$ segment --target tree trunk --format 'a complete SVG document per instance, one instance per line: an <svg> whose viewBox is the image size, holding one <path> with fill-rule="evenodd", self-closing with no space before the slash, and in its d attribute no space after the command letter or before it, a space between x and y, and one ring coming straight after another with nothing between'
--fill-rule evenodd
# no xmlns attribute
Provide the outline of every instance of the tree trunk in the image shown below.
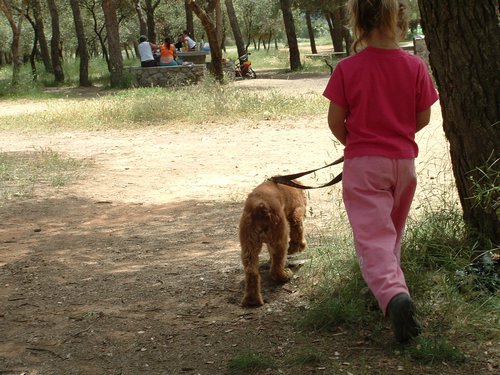
<svg viewBox="0 0 500 375"><path fill-rule="evenodd" d="M79 4L79 0L70 0L70 4L72 9L73 17L75 25L75 29L78 41L78 50L80 58L80 71L79 78L80 86L87 87L91 86L88 72L89 68L89 55L85 35L83 22L81 16Z"/></svg>
<svg viewBox="0 0 500 375"><path fill-rule="evenodd" d="M315 41L314 30L312 26L311 15L310 11L306 9L305 15L307 28L310 42L311 52L312 53L317 53L317 50Z"/></svg>
<svg viewBox="0 0 500 375"><path fill-rule="evenodd" d="M37 46L38 42L38 33L35 22L30 16L29 11L27 11L25 16L28 21L31 25L33 29L33 43L31 52L29 58L30 63L31 67L33 81L36 81L38 79L38 75L36 65Z"/></svg>
<svg viewBox="0 0 500 375"><path fill-rule="evenodd" d="M473 231L497 245L500 243L500 198L498 190L499 183L500 135L499 119L500 55L500 38L497 14L497 2L493 0L472 1L468 0L445 0L437 2L432 0L419 0L423 29L430 54L430 62L440 95L444 131L449 142L453 171L462 208L464 220ZM478 189L483 192L483 201L477 201Z"/></svg>
<svg viewBox="0 0 500 375"><path fill-rule="evenodd" d="M23 0L21 5L21 9L18 10L18 19L17 24L14 18L13 10L7 4L5 0L0 0L0 8L5 15L11 27L13 35L12 40L11 49L13 69L12 82L13 87L19 85L19 78L21 67L20 50L20 42L22 22L23 18L28 6L28 0Z"/></svg>
<svg viewBox="0 0 500 375"><path fill-rule="evenodd" d="M333 30L332 29L333 38L332 40L335 53L336 52L344 52L343 39L344 28L341 11L342 7L336 5L333 13L330 13L331 17Z"/></svg>
<svg viewBox="0 0 500 375"><path fill-rule="evenodd" d="M49 10L51 17L52 33L51 44L50 42L51 50L51 55L52 65L54 73L56 83L60 83L64 82L64 74L62 65L62 61L61 40L59 22L59 15L58 10L56 4L54 0L47 0Z"/></svg>
<svg viewBox="0 0 500 375"><path fill-rule="evenodd" d="M38 76L36 64L36 54L37 36L35 31L33 47L29 57L30 65L31 65L32 77L33 81L37 81L38 80Z"/></svg>
<svg viewBox="0 0 500 375"><path fill-rule="evenodd" d="M47 40L45 35L43 19L43 15L40 4L39 0L31 0L35 22L35 26L36 30L38 43L40 50L41 57L44 65L45 71L48 73L53 74L54 72L51 61L50 56Z"/></svg>
<svg viewBox="0 0 500 375"><path fill-rule="evenodd" d="M333 16L332 12L326 11L324 11L324 16L327 22L329 29L330 35L332 42L332 47L334 47L334 42L335 36L334 38L335 32L334 34Z"/></svg>
<svg viewBox="0 0 500 375"><path fill-rule="evenodd" d="M346 52L349 56L351 51L351 47L354 41L351 33L348 27L347 28L348 19L347 12L345 6L346 1L343 1L340 10L341 19L342 33L343 40L345 44Z"/></svg>
<svg viewBox="0 0 500 375"><path fill-rule="evenodd" d="M233 34L238 52L238 56L243 56L246 52L244 42L237 18L233 3L233 0L225 0L225 3L230 24Z"/></svg>
<svg viewBox="0 0 500 375"><path fill-rule="evenodd" d="M116 10L116 5L115 0L102 0L102 7L104 15L106 27L110 66L110 79L111 87L116 87L119 85L122 78L123 68L123 61L121 53L121 46L119 34L119 28Z"/></svg>
<svg viewBox="0 0 500 375"><path fill-rule="evenodd" d="M99 26L98 16L96 10L96 4L94 0L90 2L83 2L79 4L84 7L88 10L92 17L93 23L93 29L102 50L102 54L106 62L108 67L108 71L111 71L111 65L108 52L106 45L105 39L103 36L103 31L106 25ZM99 52L96 41L93 37L92 49L91 47L92 54L91 55L95 57L99 56Z"/></svg>
<svg viewBox="0 0 500 375"><path fill-rule="evenodd" d="M302 69L302 66L300 60L300 54L296 34L295 27L292 10L291 8L292 0L280 0L280 4L283 15L283 17L287 39L289 50L290 68L292 71L296 71Z"/></svg>
<svg viewBox="0 0 500 375"><path fill-rule="evenodd" d="M218 42L216 26L214 22L210 19L204 10L200 7L196 1L192 0L187 0L189 5L191 9L201 21L203 27L208 39L210 45L212 74L213 74L218 82L222 83L224 76L222 66L222 51L220 46Z"/></svg>
<svg viewBox="0 0 500 375"><path fill-rule="evenodd" d="M146 14L146 23L147 21L148 34L147 34L149 41L156 43L157 43L157 37L155 27L155 21L154 14L156 9L160 3L160 0L145 0L146 10L145 8Z"/></svg>
<svg viewBox="0 0 500 375"><path fill-rule="evenodd" d="M215 16L216 24L217 40L220 47L222 49L224 38L224 31L223 14L220 0L215 0Z"/></svg>
<svg viewBox="0 0 500 375"><path fill-rule="evenodd" d="M148 35L148 29L146 19L145 19L141 4L141 0L134 0L134 7L136 11L138 19L139 25L139 31L140 35Z"/></svg>
<svg viewBox="0 0 500 375"><path fill-rule="evenodd" d="M194 28L193 12L190 6L189 5L190 0L185 0L185 6L186 26L186 30L191 37L195 39Z"/></svg>

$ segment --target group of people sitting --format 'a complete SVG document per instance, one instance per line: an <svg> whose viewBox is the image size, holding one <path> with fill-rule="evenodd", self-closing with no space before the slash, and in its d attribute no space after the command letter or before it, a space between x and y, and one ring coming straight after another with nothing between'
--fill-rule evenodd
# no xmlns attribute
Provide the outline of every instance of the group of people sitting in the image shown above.
<svg viewBox="0 0 500 375"><path fill-rule="evenodd" d="M141 62L141 67L168 66L175 66L183 63L177 58L177 52L182 50L184 45L188 51L196 50L197 44L190 36L188 32L184 30L183 34L180 34L177 43L173 43L170 37L166 37L161 45L150 42L146 36L140 36L138 48Z"/></svg>

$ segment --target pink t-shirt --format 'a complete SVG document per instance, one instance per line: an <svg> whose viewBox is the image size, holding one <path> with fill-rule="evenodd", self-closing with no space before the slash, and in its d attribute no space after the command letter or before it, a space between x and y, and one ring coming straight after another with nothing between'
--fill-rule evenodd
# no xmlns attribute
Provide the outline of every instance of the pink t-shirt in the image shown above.
<svg viewBox="0 0 500 375"><path fill-rule="evenodd" d="M418 154L418 147L415 141L416 123L416 113L427 110L439 98L423 60L400 49L383 49L368 47L360 52L344 59L338 63L323 94L327 98L339 106L348 109L345 125L347 130L346 145L344 152L346 158L361 156L382 156L392 158L415 158Z"/></svg>

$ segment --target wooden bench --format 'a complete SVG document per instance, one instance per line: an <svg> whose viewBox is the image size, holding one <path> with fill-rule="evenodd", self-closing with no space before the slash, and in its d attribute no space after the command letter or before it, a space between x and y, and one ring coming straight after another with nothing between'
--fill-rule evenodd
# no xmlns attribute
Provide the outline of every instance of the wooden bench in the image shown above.
<svg viewBox="0 0 500 375"><path fill-rule="evenodd" d="M203 79L207 70L205 64L184 64L186 65L170 66L140 67L128 67L123 70L130 75L131 82L134 87L149 87L156 86L161 87L180 86L192 84L196 84Z"/></svg>

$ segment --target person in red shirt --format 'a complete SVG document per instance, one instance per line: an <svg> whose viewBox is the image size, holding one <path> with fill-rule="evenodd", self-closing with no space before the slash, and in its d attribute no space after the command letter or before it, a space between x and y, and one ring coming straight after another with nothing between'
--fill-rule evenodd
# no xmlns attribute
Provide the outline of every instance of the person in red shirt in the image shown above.
<svg viewBox="0 0 500 375"><path fill-rule="evenodd" d="M398 342L404 343L419 335L422 330L416 316L416 309L408 289L400 263L401 239L416 187L415 159L419 154L414 134L429 123L432 104L439 99L424 61L400 48L398 43L405 35L407 28L406 2L402 0L348 0L348 7L351 26L354 32L355 40L353 47L355 54L339 61L322 95L329 99L328 123L333 135L344 145L343 190L343 200L353 233L355 248L363 277L378 302L381 310L390 318L394 335Z"/></svg>

